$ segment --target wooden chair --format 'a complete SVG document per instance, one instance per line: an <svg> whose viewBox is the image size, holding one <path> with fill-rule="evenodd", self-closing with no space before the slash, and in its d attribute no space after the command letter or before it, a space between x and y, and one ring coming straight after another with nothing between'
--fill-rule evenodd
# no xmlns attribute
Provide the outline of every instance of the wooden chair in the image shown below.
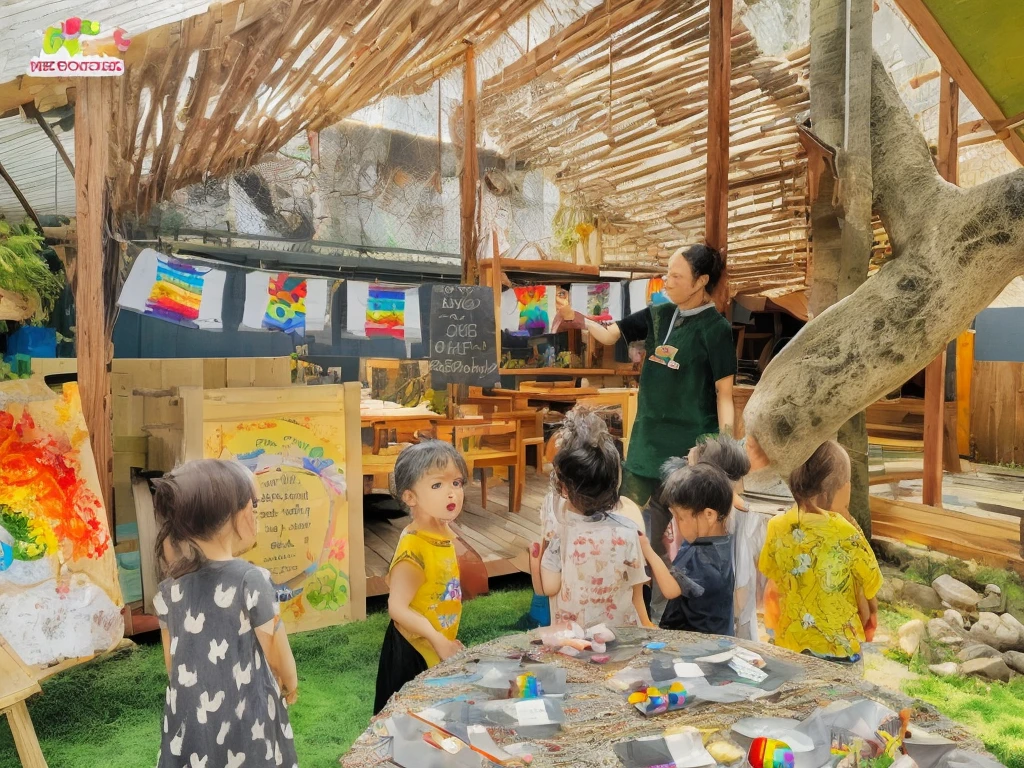
<svg viewBox="0 0 1024 768"><path fill-rule="evenodd" d="M544 416L547 411L547 408L535 410L532 422L524 418L520 439L521 449L520 464L521 475L525 484L526 450L529 445L535 446L536 452L536 472L539 476L543 474L545 459L544 440Z"/></svg>
<svg viewBox="0 0 1024 768"><path fill-rule="evenodd" d="M518 511L517 504L521 496L518 486L523 482L522 473L517 471L521 451L520 444L520 422L516 419L456 419L452 420L437 420L434 425L439 438L449 440L465 458L471 476L477 468L481 470L481 506L487 509L487 478L484 470L488 468L506 467L509 472L509 511Z"/></svg>

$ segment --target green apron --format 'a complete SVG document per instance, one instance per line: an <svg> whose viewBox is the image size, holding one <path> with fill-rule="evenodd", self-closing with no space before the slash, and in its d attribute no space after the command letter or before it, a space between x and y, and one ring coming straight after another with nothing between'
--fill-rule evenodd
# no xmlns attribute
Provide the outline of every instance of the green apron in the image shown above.
<svg viewBox="0 0 1024 768"><path fill-rule="evenodd" d="M644 362L639 387L637 414L631 434L625 469L638 477L658 479L662 463L673 456L685 456L700 436L719 432L715 382L736 373L736 358L730 323L713 307L685 317L670 331L676 307L670 303L651 307L651 328L645 343L647 358Z"/></svg>

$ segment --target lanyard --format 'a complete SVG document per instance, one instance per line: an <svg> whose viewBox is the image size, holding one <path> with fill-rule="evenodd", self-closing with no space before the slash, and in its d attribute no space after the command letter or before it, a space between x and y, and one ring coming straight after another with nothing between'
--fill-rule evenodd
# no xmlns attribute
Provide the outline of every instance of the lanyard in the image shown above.
<svg viewBox="0 0 1024 768"><path fill-rule="evenodd" d="M666 334L665 338L663 342L663 346L667 344L669 337L674 329L676 319L679 313L678 305L675 309Z"/></svg>

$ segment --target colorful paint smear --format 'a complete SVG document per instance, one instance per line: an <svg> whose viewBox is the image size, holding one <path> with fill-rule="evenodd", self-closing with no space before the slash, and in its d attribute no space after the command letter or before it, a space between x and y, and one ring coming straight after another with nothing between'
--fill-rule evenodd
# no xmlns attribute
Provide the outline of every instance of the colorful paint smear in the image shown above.
<svg viewBox="0 0 1024 768"><path fill-rule="evenodd" d="M80 474L76 461L78 450L73 443L74 435L39 429L29 411L24 409L18 418L8 411L0 411L0 477L4 478L0 492L0 528L7 533L0 541L0 571L8 569L15 560L28 562L60 553L65 560L100 559L109 548L110 539L104 523L102 505ZM66 399L76 395L74 388L66 388Z"/></svg>
<svg viewBox="0 0 1024 768"><path fill-rule="evenodd" d="M599 321L611 321L613 318L610 311L610 283L599 283L597 284L587 285L587 310L586 314Z"/></svg>
<svg viewBox="0 0 1024 768"><path fill-rule="evenodd" d="M658 305L668 303L669 299L664 292L664 279L661 277L654 277L649 280L647 290L647 305Z"/></svg>
<svg viewBox="0 0 1024 768"><path fill-rule="evenodd" d="M371 285L368 290L365 328L365 332L368 337L387 336L399 339L404 339L405 313L406 294L404 289L394 289Z"/></svg>
<svg viewBox="0 0 1024 768"><path fill-rule="evenodd" d="M519 310L519 322L518 326L520 331L538 331L542 333L548 331L549 319L549 300L547 293L546 286L525 286L514 288Z"/></svg>
<svg viewBox="0 0 1024 768"><path fill-rule="evenodd" d="M306 320L306 309L307 283L304 278L291 276L286 273L280 273L269 280L268 292L270 298L262 325L266 329L304 335Z"/></svg>
<svg viewBox="0 0 1024 768"><path fill-rule="evenodd" d="M205 273L209 270L176 260L160 258L158 262L156 278L147 301L145 313L168 321L192 326L199 317Z"/></svg>

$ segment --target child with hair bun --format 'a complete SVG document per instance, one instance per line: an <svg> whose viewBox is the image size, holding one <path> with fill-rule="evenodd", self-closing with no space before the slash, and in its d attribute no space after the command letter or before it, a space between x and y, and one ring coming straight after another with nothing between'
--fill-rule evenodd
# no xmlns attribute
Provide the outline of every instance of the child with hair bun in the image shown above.
<svg viewBox="0 0 1024 768"><path fill-rule="evenodd" d="M556 493L565 500L566 523L531 548L532 568L537 575L541 594L558 597L552 622L555 627L573 622L585 628L605 624L611 627L650 626L643 600L643 585L647 582L637 525L619 514L620 458L613 439L604 421L591 410L578 406L567 414L561 431L559 448L554 460L553 480Z"/></svg>

